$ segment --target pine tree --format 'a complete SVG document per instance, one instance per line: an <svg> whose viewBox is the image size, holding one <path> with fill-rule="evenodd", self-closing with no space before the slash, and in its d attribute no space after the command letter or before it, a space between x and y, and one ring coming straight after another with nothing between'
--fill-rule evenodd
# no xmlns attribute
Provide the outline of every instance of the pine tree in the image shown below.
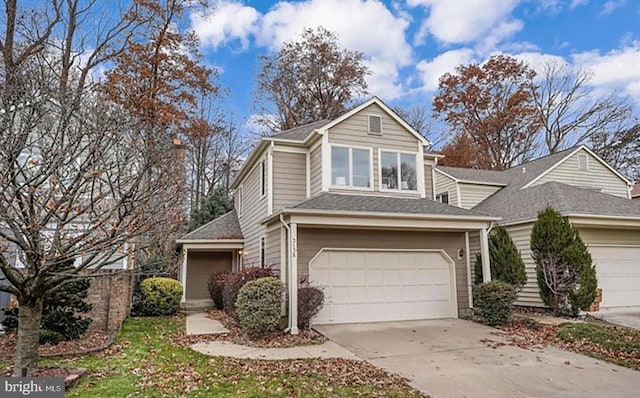
<svg viewBox="0 0 640 398"><path fill-rule="evenodd" d="M205 224L230 211L233 207L233 202L225 189L218 188L213 191L213 193L203 198L197 209L191 212L189 230L191 231Z"/></svg>
<svg viewBox="0 0 640 398"><path fill-rule="evenodd" d="M56 290L45 298L43 305L43 315L41 323L40 344L57 344L64 340L73 340L78 338L86 332L93 319L79 315L88 313L93 306L86 301L91 281L87 278L75 278L60 289ZM5 316L2 323L7 333L17 330L19 308L3 308ZM59 266L56 272L65 272L74 268L73 261L68 261Z"/></svg>
<svg viewBox="0 0 640 398"><path fill-rule="evenodd" d="M544 303L553 309L555 315L569 312L576 315L580 309L586 310L595 298L596 293L597 281L592 259L576 228L571 225L568 219L550 207L539 213L538 218L532 229L531 242L532 255L536 265L537 278L541 297Z"/></svg>
<svg viewBox="0 0 640 398"><path fill-rule="evenodd" d="M501 226L495 226L489 237L489 250L491 269L491 276L492 280L496 280L511 284L518 290L522 288L527 281L527 277L524 262L518 249L505 228ZM477 253L474 268L476 283L482 283L483 279L482 268L482 257Z"/></svg>

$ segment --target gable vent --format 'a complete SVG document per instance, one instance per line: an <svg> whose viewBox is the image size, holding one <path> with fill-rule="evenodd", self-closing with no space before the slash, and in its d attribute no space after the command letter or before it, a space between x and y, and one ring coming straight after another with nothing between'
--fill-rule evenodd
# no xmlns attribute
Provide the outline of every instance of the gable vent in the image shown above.
<svg viewBox="0 0 640 398"><path fill-rule="evenodd" d="M369 115L369 133L376 134L382 134L382 120L381 116L373 115Z"/></svg>
<svg viewBox="0 0 640 398"><path fill-rule="evenodd" d="M581 170L589 170L589 164L587 155L580 154L579 156L578 154L578 169Z"/></svg>

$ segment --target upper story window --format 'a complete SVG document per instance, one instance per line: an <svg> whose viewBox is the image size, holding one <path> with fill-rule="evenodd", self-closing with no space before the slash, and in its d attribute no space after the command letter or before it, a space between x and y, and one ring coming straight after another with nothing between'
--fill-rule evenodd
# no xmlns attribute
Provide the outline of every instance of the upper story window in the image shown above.
<svg viewBox="0 0 640 398"><path fill-rule="evenodd" d="M349 147L331 146L331 186L340 187L372 188L371 175L371 149L366 149Z"/></svg>
<svg viewBox="0 0 640 398"><path fill-rule="evenodd" d="M260 164L261 172L260 177L261 175L260 190L261 198L265 196L266 195L267 185L267 166L266 159L263 159Z"/></svg>
<svg viewBox="0 0 640 398"><path fill-rule="evenodd" d="M368 132L371 134L378 134L378 135L382 134L382 117L378 115L369 115L368 118Z"/></svg>
<svg viewBox="0 0 640 398"><path fill-rule="evenodd" d="M589 160L587 155L583 154L579 154L578 157L578 169L581 170L589 170Z"/></svg>
<svg viewBox="0 0 640 398"><path fill-rule="evenodd" d="M381 190L402 190L417 191L417 181L416 154L412 153L406 153L387 151L381 151L380 160L380 164Z"/></svg>
<svg viewBox="0 0 640 398"><path fill-rule="evenodd" d="M448 192L446 192L436 195L436 201L446 204L449 204L449 196Z"/></svg>

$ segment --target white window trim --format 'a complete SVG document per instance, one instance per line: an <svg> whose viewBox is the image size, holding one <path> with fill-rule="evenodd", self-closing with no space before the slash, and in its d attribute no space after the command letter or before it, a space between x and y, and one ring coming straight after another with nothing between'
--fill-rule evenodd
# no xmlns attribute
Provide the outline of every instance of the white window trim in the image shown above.
<svg viewBox="0 0 640 398"><path fill-rule="evenodd" d="M449 203L450 195L448 191L446 191L441 193L440 193L436 195L435 199L436 201L444 204L443 200L442 202L442 197L445 195L447 195L448 202L445 204L451 204Z"/></svg>
<svg viewBox="0 0 640 398"><path fill-rule="evenodd" d="M381 114L373 113L368 113L367 116L367 128L368 126L367 132L368 134L378 136L382 136L384 131L383 129L383 125L382 120L383 122L383 117ZM370 118L371 116L380 118L380 131L379 133L371 131L371 126L370 122L371 120Z"/></svg>
<svg viewBox="0 0 640 398"><path fill-rule="evenodd" d="M328 163L331 176L329 187L331 189L339 189L359 191L374 191L373 156L373 151L371 147L366 147L334 144L330 144ZM348 149L349 177L350 181L352 178L353 160L352 149L365 150L369 152L369 171L370 187L360 187L349 185L333 185L332 160L332 151L334 147Z"/></svg>
<svg viewBox="0 0 640 398"><path fill-rule="evenodd" d="M267 187L266 180L264 180L268 177L266 176L267 172L267 161L266 157L263 157L260 161L259 167L260 179L260 188L259 186L260 194L260 199L264 199L266 197L267 193Z"/></svg>
<svg viewBox="0 0 640 398"><path fill-rule="evenodd" d="M418 169L421 165L423 167L425 166L420 164L418 154L417 152L407 151L392 149L378 148L378 163L379 191L384 192L412 193L420 193L420 189L421 185L419 177ZM397 154L398 184L400 187L401 183L401 158L400 154L405 154L414 155L416 161L415 165L416 169L416 185L417 189L413 190L404 190L400 188L397 189L383 188L382 183L382 152L391 152Z"/></svg>

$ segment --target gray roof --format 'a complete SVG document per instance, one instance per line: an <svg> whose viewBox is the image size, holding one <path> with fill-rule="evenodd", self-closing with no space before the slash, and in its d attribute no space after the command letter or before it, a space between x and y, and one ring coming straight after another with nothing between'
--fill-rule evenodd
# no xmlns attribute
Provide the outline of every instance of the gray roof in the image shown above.
<svg viewBox="0 0 640 398"><path fill-rule="evenodd" d="M500 191L478 205L473 210L496 216L502 217L501 223L507 223L535 219L539 211L549 206L557 210L562 214L577 214L611 216L640 217L640 203L628 199L577 187L557 182L550 182L524 189L517 189L506 192Z"/></svg>
<svg viewBox="0 0 640 398"><path fill-rule="evenodd" d="M236 212L234 209L189 233L180 238L179 240L232 240L243 239L242 233Z"/></svg>
<svg viewBox="0 0 640 398"><path fill-rule="evenodd" d="M329 123L331 120L321 120L315 122L289 129L274 135L270 138L286 139L288 140L303 141L315 130Z"/></svg>
<svg viewBox="0 0 640 398"><path fill-rule="evenodd" d="M457 179L479 182L496 183L494 184L507 185L510 181L510 176L502 171L463 168L444 166L437 166L438 169L451 176Z"/></svg>
<svg viewBox="0 0 640 398"><path fill-rule="evenodd" d="M346 195L330 193L323 193L317 196L299 204L292 208L297 209L358 212L382 213L440 215L455 216L482 217L487 215L476 212L448 205L428 199L420 198L401 198L361 195Z"/></svg>

